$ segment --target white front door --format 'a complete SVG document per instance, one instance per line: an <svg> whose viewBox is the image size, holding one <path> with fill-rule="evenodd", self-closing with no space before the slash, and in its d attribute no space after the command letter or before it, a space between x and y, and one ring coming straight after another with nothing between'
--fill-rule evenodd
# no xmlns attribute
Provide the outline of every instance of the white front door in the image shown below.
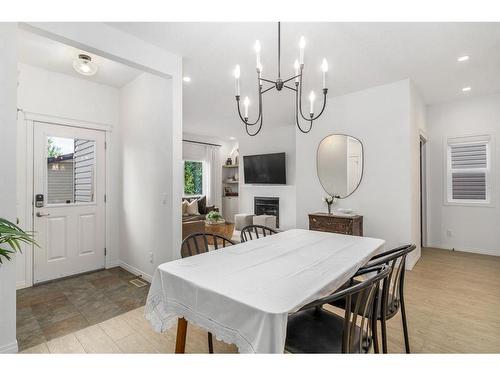
<svg viewBox="0 0 500 375"><path fill-rule="evenodd" d="M34 223L35 239L41 248L34 247L34 283L40 282L102 268L105 264L105 134L101 131L43 123L34 123L34 136L33 165L34 169L33 184Z"/></svg>

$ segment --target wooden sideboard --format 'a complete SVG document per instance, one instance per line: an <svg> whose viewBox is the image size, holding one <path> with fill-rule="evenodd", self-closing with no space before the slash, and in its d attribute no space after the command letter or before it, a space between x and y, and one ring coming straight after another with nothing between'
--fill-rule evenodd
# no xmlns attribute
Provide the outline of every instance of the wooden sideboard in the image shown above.
<svg viewBox="0 0 500 375"><path fill-rule="evenodd" d="M363 216L357 215L338 215L319 212L309 214L309 229L318 231L331 232L343 234L359 236L363 236Z"/></svg>

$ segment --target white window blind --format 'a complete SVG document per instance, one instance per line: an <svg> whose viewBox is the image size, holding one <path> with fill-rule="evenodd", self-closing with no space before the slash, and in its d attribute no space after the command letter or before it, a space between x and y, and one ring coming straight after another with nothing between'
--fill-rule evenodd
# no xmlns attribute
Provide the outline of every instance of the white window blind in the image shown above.
<svg viewBox="0 0 500 375"><path fill-rule="evenodd" d="M487 203L489 200L490 188L489 184L490 180L489 151L489 139L469 141L463 138L458 141L448 141L448 169L447 173L448 179L448 202L454 202Z"/></svg>

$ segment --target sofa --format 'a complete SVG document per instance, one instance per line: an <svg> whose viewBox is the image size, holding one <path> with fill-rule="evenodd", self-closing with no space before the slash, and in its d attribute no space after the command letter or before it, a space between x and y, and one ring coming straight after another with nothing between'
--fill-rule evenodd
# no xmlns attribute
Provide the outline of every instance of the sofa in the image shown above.
<svg viewBox="0 0 500 375"><path fill-rule="evenodd" d="M198 207L199 215L193 215L183 214L182 217L182 223L186 222L204 220L205 220L206 213L207 214L212 211L219 211L219 209L213 205L209 206L207 206L206 201L206 196L199 196L195 197L187 197L182 199L182 201L186 200L190 202L195 199L198 200Z"/></svg>

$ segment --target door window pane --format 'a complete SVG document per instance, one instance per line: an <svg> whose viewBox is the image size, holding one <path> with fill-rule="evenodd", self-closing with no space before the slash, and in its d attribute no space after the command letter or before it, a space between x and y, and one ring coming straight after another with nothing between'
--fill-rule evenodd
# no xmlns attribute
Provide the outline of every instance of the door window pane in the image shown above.
<svg viewBox="0 0 500 375"><path fill-rule="evenodd" d="M95 159L95 141L71 138L51 137L47 137L47 204L53 204L87 202L94 202L94 183Z"/></svg>

